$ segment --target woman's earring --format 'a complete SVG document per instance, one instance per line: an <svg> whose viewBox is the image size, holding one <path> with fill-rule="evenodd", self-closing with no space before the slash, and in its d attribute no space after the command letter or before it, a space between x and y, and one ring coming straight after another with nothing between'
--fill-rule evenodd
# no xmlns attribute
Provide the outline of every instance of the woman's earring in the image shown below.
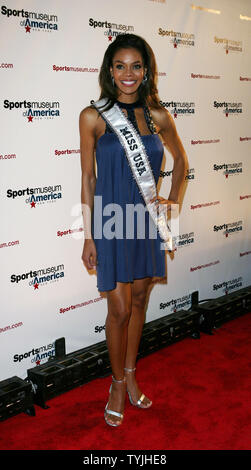
<svg viewBox="0 0 251 470"><path fill-rule="evenodd" d="M142 83L144 86L147 81L147 75L145 74L142 81Z"/></svg>
<svg viewBox="0 0 251 470"><path fill-rule="evenodd" d="M115 86L114 83L114 78L115 77L111 76L113 88Z"/></svg>

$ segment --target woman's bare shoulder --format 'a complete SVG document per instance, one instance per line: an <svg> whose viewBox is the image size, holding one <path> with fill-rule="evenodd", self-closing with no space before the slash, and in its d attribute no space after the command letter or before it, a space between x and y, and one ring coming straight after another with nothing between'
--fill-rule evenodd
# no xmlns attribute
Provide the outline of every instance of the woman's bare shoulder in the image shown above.
<svg viewBox="0 0 251 470"><path fill-rule="evenodd" d="M156 123L160 130L165 129L167 129L171 124L172 118L169 112L166 108L162 107L160 108L151 108L151 113L153 117L154 122Z"/></svg>
<svg viewBox="0 0 251 470"><path fill-rule="evenodd" d="M89 127L95 126L96 124L96 122L99 116L99 114L95 107L92 105L88 105L90 106L86 106L80 113L80 125L86 125Z"/></svg>

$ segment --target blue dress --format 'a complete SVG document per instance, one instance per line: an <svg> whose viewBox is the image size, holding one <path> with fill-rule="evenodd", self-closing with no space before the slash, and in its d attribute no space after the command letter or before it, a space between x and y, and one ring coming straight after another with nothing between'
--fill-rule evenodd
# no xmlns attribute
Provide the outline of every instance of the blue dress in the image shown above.
<svg viewBox="0 0 251 470"><path fill-rule="evenodd" d="M117 282L133 282L133 280L148 277L165 277L165 251L160 249L161 239L156 229L153 237L149 228L154 226L136 182L132 175L124 150L118 138L107 123L106 132L97 140L96 149L97 175L94 202L94 207L92 225L92 234L97 252L97 287L100 292L115 289ZM140 136L145 146L154 177L157 186L164 152L163 145L157 133ZM131 216L126 215L128 204L134 205L139 204L144 206L144 217L138 217L136 209ZM134 124L138 131L137 123L134 119ZM142 236L141 231L143 226L145 231Z"/></svg>

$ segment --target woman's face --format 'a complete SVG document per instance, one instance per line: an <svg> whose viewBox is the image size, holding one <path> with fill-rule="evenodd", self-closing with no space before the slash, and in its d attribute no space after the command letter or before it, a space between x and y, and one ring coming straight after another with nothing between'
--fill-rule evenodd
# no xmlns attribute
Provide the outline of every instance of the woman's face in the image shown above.
<svg viewBox="0 0 251 470"><path fill-rule="evenodd" d="M126 100L123 102L132 102L136 101L138 97L138 93L137 91L143 79L146 68L144 68L143 60L141 54L137 49L131 48L120 48L115 54L113 58L113 65L110 69L111 74L114 78L114 81L117 87L118 91L118 97L121 101Z"/></svg>

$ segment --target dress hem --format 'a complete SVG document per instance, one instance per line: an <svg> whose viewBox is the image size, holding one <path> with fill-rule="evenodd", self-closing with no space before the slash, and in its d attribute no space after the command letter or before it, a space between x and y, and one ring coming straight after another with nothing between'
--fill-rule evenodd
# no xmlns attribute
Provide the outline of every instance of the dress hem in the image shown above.
<svg viewBox="0 0 251 470"><path fill-rule="evenodd" d="M146 275L138 277L135 277L131 280L124 281L120 280L116 280L115 283L114 287L110 288L100 288L97 286L98 291L100 292L104 292L112 290L114 290L116 287L117 282L126 283L131 283L135 280L139 279L143 279L148 277L155 278L166 278L166 274L162 274L160 275L156 274L154 275Z"/></svg>

